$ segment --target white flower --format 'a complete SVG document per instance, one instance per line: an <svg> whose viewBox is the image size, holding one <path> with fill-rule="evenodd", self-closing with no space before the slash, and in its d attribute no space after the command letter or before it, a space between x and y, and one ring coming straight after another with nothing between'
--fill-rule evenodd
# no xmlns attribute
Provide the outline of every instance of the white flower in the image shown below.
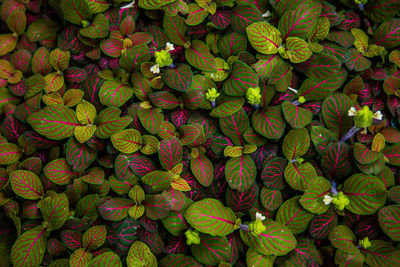
<svg viewBox="0 0 400 267"><path fill-rule="evenodd" d="M373 118L378 120L382 120L383 116L381 112L382 111L378 111L373 114Z"/></svg>
<svg viewBox="0 0 400 267"><path fill-rule="evenodd" d="M256 220L260 220L263 221L267 218L261 214L262 213L256 212Z"/></svg>
<svg viewBox="0 0 400 267"><path fill-rule="evenodd" d="M126 5L121 7L120 9L124 9L131 8L134 6L135 2L135 0L132 1L132 2Z"/></svg>
<svg viewBox="0 0 400 267"><path fill-rule="evenodd" d="M325 195L323 200L325 204L325 205L329 205L333 200L333 198L328 195Z"/></svg>
<svg viewBox="0 0 400 267"><path fill-rule="evenodd" d="M166 49L165 49L167 52L175 50L174 49L174 45L171 43L167 42L166 45Z"/></svg>
<svg viewBox="0 0 400 267"><path fill-rule="evenodd" d="M287 88L292 91L296 94L299 92L295 89L290 87Z"/></svg>
<svg viewBox="0 0 400 267"><path fill-rule="evenodd" d="M155 74L161 73L160 72L159 64L154 64L156 65L153 65L150 69L151 72Z"/></svg>
<svg viewBox="0 0 400 267"><path fill-rule="evenodd" d="M271 12L268 10L262 15L262 17L267 18L271 16Z"/></svg>
<svg viewBox="0 0 400 267"><path fill-rule="evenodd" d="M351 107L348 112L348 116L356 116L357 114L357 110L353 107Z"/></svg>

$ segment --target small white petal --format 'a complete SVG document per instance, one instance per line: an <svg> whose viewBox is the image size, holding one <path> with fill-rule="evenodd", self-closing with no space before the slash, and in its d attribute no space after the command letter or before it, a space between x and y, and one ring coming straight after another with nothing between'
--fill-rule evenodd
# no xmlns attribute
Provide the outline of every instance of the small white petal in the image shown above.
<svg viewBox="0 0 400 267"><path fill-rule="evenodd" d="M262 16L262 17L267 18L271 16L271 14L269 10L267 10Z"/></svg>
<svg viewBox="0 0 400 267"><path fill-rule="evenodd" d="M378 111L373 114L373 118L378 120L382 120L383 116L381 112L382 111Z"/></svg>
<svg viewBox="0 0 400 267"><path fill-rule="evenodd" d="M333 198L328 195L325 195L323 200L325 205L329 205L333 200Z"/></svg>
<svg viewBox="0 0 400 267"><path fill-rule="evenodd" d="M150 69L151 72L155 74L156 74L160 73L160 69L158 64L154 64L156 65L153 65Z"/></svg>
<svg viewBox="0 0 400 267"><path fill-rule="evenodd" d="M348 116L356 116L357 114L357 110L353 107L351 107L348 112Z"/></svg>
<svg viewBox="0 0 400 267"><path fill-rule="evenodd" d="M297 94L299 92L295 89L290 87L287 88Z"/></svg>
<svg viewBox="0 0 400 267"><path fill-rule="evenodd" d="M167 42L166 45L166 50L167 52L175 50L174 49L174 45L171 43Z"/></svg>
<svg viewBox="0 0 400 267"><path fill-rule="evenodd" d="M135 0L132 1L132 2L127 5L121 7L120 9L124 9L131 8L134 6L135 2Z"/></svg>
<svg viewBox="0 0 400 267"><path fill-rule="evenodd" d="M261 220L261 221L265 220L265 215L264 217L261 213L257 212L256 213L256 220Z"/></svg>

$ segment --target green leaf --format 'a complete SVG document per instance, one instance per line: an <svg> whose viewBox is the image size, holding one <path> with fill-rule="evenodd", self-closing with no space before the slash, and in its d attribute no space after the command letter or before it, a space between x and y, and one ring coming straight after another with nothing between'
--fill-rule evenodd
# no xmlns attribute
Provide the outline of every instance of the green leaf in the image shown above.
<svg viewBox="0 0 400 267"><path fill-rule="evenodd" d="M303 62L307 60L311 57L312 53L307 42L306 42L302 39L295 37L290 37L286 39L286 43L284 49L279 51L280 54L283 58L288 59L293 63L299 63Z"/></svg>
<svg viewBox="0 0 400 267"><path fill-rule="evenodd" d="M395 47L399 45L400 43L400 19L396 18L387 21L381 24L376 30L373 38L375 41L376 45L385 47L386 49L390 49Z"/></svg>
<svg viewBox="0 0 400 267"><path fill-rule="evenodd" d="M157 134L160 131L164 118L163 114L162 109L158 108L154 108L146 109L141 108L137 110L137 114L143 127L150 133L153 135Z"/></svg>
<svg viewBox="0 0 400 267"><path fill-rule="evenodd" d="M97 129L95 133L96 137L101 138L109 138L112 134L120 131L127 127L132 121L132 118L128 116L120 117L121 111L120 109L114 107L110 107L100 111L96 119L97 123Z"/></svg>
<svg viewBox="0 0 400 267"><path fill-rule="evenodd" d="M157 261L155 257L148 246L145 244L139 241L135 241L130 247L126 261L128 266L143 266L156 267L157 265Z"/></svg>
<svg viewBox="0 0 400 267"><path fill-rule="evenodd" d="M267 210L272 211L276 210L277 209L281 206L283 201L282 199L282 195L281 191L270 189L266 187L263 187L260 194L260 199L261 203Z"/></svg>
<svg viewBox="0 0 400 267"><path fill-rule="evenodd" d="M121 56L119 61L120 67L125 69L125 70L129 72L133 72L135 69L139 68L142 63L148 61L150 58L150 53L149 49L147 45L143 45L138 47L134 47L127 49L125 53Z"/></svg>
<svg viewBox="0 0 400 267"><path fill-rule="evenodd" d="M29 124L33 127L36 132L49 138L49 139L58 140L64 139L73 136L74 130L76 126L80 125L77 119L75 111L66 107L58 105L51 105L45 107L38 112L29 115L27 120Z"/></svg>
<svg viewBox="0 0 400 267"><path fill-rule="evenodd" d="M301 157L306 153L309 148L310 144L310 138L308 132L305 128L301 128L303 129L294 129L290 130L283 141L282 148L282 152L285 157L289 160L297 159Z"/></svg>
<svg viewBox="0 0 400 267"><path fill-rule="evenodd" d="M273 266L276 256L274 255L264 255L257 253L254 249L250 248L247 251L246 256L246 260L247 266L263 266L268 267Z"/></svg>
<svg viewBox="0 0 400 267"><path fill-rule="evenodd" d="M303 208L307 210L312 213L319 214L323 214L327 212L329 208L329 205L326 205L323 200L325 195L331 191L331 185L329 181L322 177L317 177L314 183L309 186L304 192L299 201Z"/></svg>
<svg viewBox="0 0 400 267"><path fill-rule="evenodd" d="M193 174L198 182L202 185L206 187L210 186L214 178L214 167L212 163L208 158L207 156L200 152L196 158L192 158L190 162L190 167Z"/></svg>
<svg viewBox="0 0 400 267"><path fill-rule="evenodd" d="M286 254L296 247L297 243L296 239L288 227L282 225L270 219L267 219L262 222L266 226L266 230L259 235L258 236L254 236L251 231L240 231L241 237L245 244L251 248L258 253L267 256L272 255L281 256Z"/></svg>
<svg viewBox="0 0 400 267"><path fill-rule="evenodd" d="M108 107L119 107L123 105L132 97L133 93L133 88L129 87L118 81L112 80L106 80L101 87L100 90L99 94L100 102Z"/></svg>
<svg viewBox="0 0 400 267"><path fill-rule="evenodd" d="M371 240L371 247L367 249L362 249L365 258L365 262L370 266L380 266L385 267L396 266L400 264L400 260L398 256L400 251L394 247L391 243L385 241L379 240Z"/></svg>
<svg viewBox="0 0 400 267"><path fill-rule="evenodd" d="M308 225L312 219L314 215L306 210L299 204L300 196L296 196L284 202L279 209L276 216L276 221L281 224L289 228L293 234L298 234L304 232L308 227Z"/></svg>
<svg viewBox="0 0 400 267"><path fill-rule="evenodd" d="M336 143L332 143L327 145L325 150L321 153L322 157L321 166L329 179L347 177L347 175L351 173L352 168L351 161L351 156L350 158L351 152L349 147L346 143L340 142Z"/></svg>
<svg viewBox="0 0 400 267"><path fill-rule="evenodd" d="M251 4L247 5L239 4L232 9L232 18L231 25L234 30L235 31L241 33L245 33L247 27L252 24L254 23L263 21L263 19L259 9L255 5Z"/></svg>
<svg viewBox="0 0 400 267"><path fill-rule="evenodd" d="M304 191L312 185L317 177L317 174L315 168L308 162L301 164L300 164L289 162L286 167L284 173L285 179L288 184L295 190Z"/></svg>
<svg viewBox="0 0 400 267"><path fill-rule="evenodd" d="M12 164L16 162L23 156L23 152L21 148L17 145L12 143L2 143L4 144L0 144L0 165L7 165Z"/></svg>
<svg viewBox="0 0 400 267"><path fill-rule="evenodd" d="M57 70L58 71L63 71L68 67L70 59L70 52L68 51L63 51L58 48L52 50L49 56L49 62L53 68Z"/></svg>
<svg viewBox="0 0 400 267"><path fill-rule="evenodd" d="M177 45L183 46L189 42L189 38L186 36L186 32L188 28L186 24L185 25L185 21L181 16L177 15L178 16L164 16L163 24L163 28L168 37L169 40L173 43Z"/></svg>
<svg viewBox="0 0 400 267"><path fill-rule="evenodd" d="M158 171L154 171L149 173L142 177L142 182L150 187L152 193L159 193L167 189L171 186L172 179L174 175L170 172Z"/></svg>
<svg viewBox="0 0 400 267"><path fill-rule="evenodd" d="M367 164L371 163L375 161L380 157L380 153L374 151L370 149L365 145L361 143L358 142L354 144L354 158L361 164Z"/></svg>
<svg viewBox="0 0 400 267"><path fill-rule="evenodd" d="M381 207L386 203L387 193L385 186L380 180L373 176L366 175L362 174L354 174L344 182L343 193L350 199L350 204L345 208L356 214L362 215L366 215L373 214Z"/></svg>
<svg viewBox="0 0 400 267"><path fill-rule="evenodd" d="M123 153L130 154L135 152L141 148L142 144L142 138L140 134L137 130L131 129L126 129L118 133L116 133L111 136L111 140L113 144L116 149Z"/></svg>
<svg viewBox="0 0 400 267"><path fill-rule="evenodd" d="M270 106L263 109L259 109L253 113L252 118L252 122L254 130L263 136L270 139L280 139L282 136L286 125L281 113L281 108L278 106Z"/></svg>
<svg viewBox="0 0 400 267"><path fill-rule="evenodd" d="M232 255L231 256L232 251L229 244L228 239L224 236L215 236L201 235L201 240L199 245L195 244L191 246L191 250L194 257L200 262L207 265L215 265L220 263L224 261L229 262Z"/></svg>
<svg viewBox="0 0 400 267"><path fill-rule="evenodd" d="M99 214L103 219L111 221L119 221L123 219L128 216L128 211L130 207L134 206L134 202L133 201L129 199L119 198L113 198L99 205L97 209Z"/></svg>
<svg viewBox="0 0 400 267"><path fill-rule="evenodd" d="M242 108L245 101L243 97L231 97L233 98L228 98L224 100L224 102L220 104L209 113L213 117L223 117L231 115L235 113Z"/></svg>
<svg viewBox="0 0 400 267"><path fill-rule="evenodd" d="M198 25L203 22L206 17L207 19L207 17L209 13L201 7L195 3L191 3L187 6L189 7L189 12L187 17L185 21L186 24L190 26L194 26Z"/></svg>
<svg viewBox="0 0 400 267"><path fill-rule="evenodd" d="M248 155L241 155L241 156L229 159L226 164L225 171L225 176L229 186L233 189L237 189L238 191L242 192L250 188L254 184L256 177L257 172L255 163L253 159Z"/></svg>
<svg viewBox="0 0 400 267"><path fill-rule="evenodd" d="M208 234L214 236L223 236L227 235L231 233L235 230L235 223L237 218L233 211L229 208L224 206L219 200L209 198L205 198L192 204L186 211L184 215L187 222L196 230L200 232Z"/></svg>
<svg viewBox="0 0 400 267"><path fill-rule="evenodd" d="M346 79L347 75L347 70L343 70L334 76L336 77L326 77L328 78L314 80L309 78L304 81L298 91L299 98L302 95L307 101L322 100L339 88L343 84Z"/></svg>
<svg viewBox="0 0 400 267"><path fill-rule="evenodd" d="M88 229L84 234L82 238L82 242L83 246L85 249L90 251L95 250L103 245L105 241L107 232L106 233L106 229L104 225L98 225Z"/></svg>
<svg viewBox="0 0 400 267"><path fill-rule="evenodd" d="M63 13L65 19L74 24L81 25L83 20L87 20L92 16L91 11L89 6L86 1L74 0L62 0L60 3L60 9Z"/></svg>
<svg viewBox="0 0 400 267"><path fill-rule="evenodd" d="M381 228L384 232L386 234L393 240L396 241L400 241L400 227L399 223L400 219L400 206L398 205L393 205L389 206L386 206L381 208L378 213L378 218Z"/></svg>
<svg viewBox="0 0 400 267"><path fill-rule="evenodd" d="M105 252L95 257L87 266L88 267L100 267L105 266L122 267L122 263L120 257L116 254L113 252Z"/></svg>
<svg viewBox="0 0 400 267"><path fill-rule="evenodd" d="M389 161L388 163L395 166L400 166L400 143L396 143L396 144L390 146L384 147L386 148L382 151L385 156Z"/></svg>
<svg viewBox="0 0 400 267"><path fill-rule="evenodd" d="M266 22L256 22L247 27L246 30L249 41L254 49L263 54L276 54L278 51L278 49L282 43L281 34L277 29L270 24Z"/></svg>
<svg viewBox="0 0 400 267"><path fill-rule="evenodd" d="M109 22L107 18L102 14L98 14L94 19L90 25L84 28L80 29L79 33L86 37L91 38L104 38L108 36L109 24Z"/></svg>
<svg viewBox="0 0 400 267"><path fill-rule="evenodd" d="M72 253L69 260L69 266L72 267L79 267L86 266L91 260L93 255L92 254L92 253L83 248L79 248Z"/></svg>
<svg viewBox="0 0 400 267"><path fill-rule="evenodd" d="M11 258L13 265L17 267L28 266L39 266L42 262L42 260L46 250L46 244L49 233L43 226L37 226L25 232L20 236L16 240L11 250Z"/></svg>
<svg viewBox="0 0 400 267"><path fill-rule="evenodd" d="M311 121L312 117L312 113L307 109L297 106L292 103L288 101L286 101L282 103L282 113L284 114L285 118L289 125L296 129L302 128L308 125Z"/></svg>
<svg viewBox="0 0 400 267"><path fill-rule="evenodd" d="M258 78L256 74L252 68L245 63L241 61L235 61L232 65L232 70L229 78L225 81L223 86L223 90L227 95L234 96L242 96L246 95L248 88L253 88L257 87L259 82Z"/></svg>
<svg viewBox="0 0 400 267"><path fill-rule="evenodd" d="M271 82L271 79L275 79L275 77L271 77L275 69L282 61L279 55L277 54L273 54L275 55L268 55L259 60L251 66L256 72L259 78L269 78ZM287 88L286 86L285 91Z"/></svg>
<svg viewBox="0 0 400 267"><path fill-rule="evenodd" d="M288 10L280 19L278 24L278 28L282 35L284 40L285 39L290 36L303 37L303 38L307 36L313 28L316 20L318 19L320 15L322 10L322 6L320 2L311 0L310 1L302 2L298 7L293 10Z"/></svg>
<svg viewBox="0 0 400 267"><path fill-rule="evenodd" d="M95 160L97 156L97 152L85 144L86 143L82 144L73 138L70 138L66 144L65 153L67 163L71 166L72 170L78 172L86 170Z"/></svg>
<svg viewBox="0 0 400 267"><path fill-rule="evenodd" d="M332 246L345 252L352 253L357 253L358 249L356 245L357 238L356 237L350 228L344 225L339 225L334 228L329 235L329 239L332 245Z"/></svg>
<svg viewBox="0 0 400 267"><path fill-rule="evenodd" d="M203 42L199 40L193 40L190 47L185 50L185 56L188 63L194 67L202 71L215 71L216 69L215 57L211 54L209 49L207 45Z"/></svg>
<svg viewBox="0 0 400 267"><path fill-rule="evenodd" d="M177 67L173 68L169 68L163 75L163 79L167 86L178 91L185 92L191 86L192 82L193 74L191 69L189 65L185 64L179 64Z"/></svg>
<svg viewBox="0 0 400 267"><path fill-rule="evenodd" d="M69 215L69 202L67 197L63 192L62 194L58 194L44 198L40 205L40 210L42 214L44 221L49 222L47 227L48 231L56 230L62 227L67 219Z"/></svg>
<svg viewBox="0 0 400 267"><path fill-rule="evenodd" d="M73 172L67 162L65 158L59 158L48 163L43 169L43 171L45 175L49 180L58 185L65 185L69 184L72 180L78 176L77 173Z"/></svg>
<svg viewBox="0 0 400 267"><path fill-rule="evenodd" d="M326 127L336 134L338 136L343 136L351 127L353 123L353 118L347 115L349 110L353 105L351 99L347 96L341 93L337 93L332 95L325 99L322 105L322 109L321 111Z"/></svg>
<svg viewBox="0 0 400 267"><path fill-rule="evenodd" d="M13 189L14 193L21 197L26 199L35 200L40 199L44 195L44 191L42 183L39 178L36 174L30 171L24 170L18 170L11 173L10 176L11 185Z"/></svg>
<svg viewBox="0 0 400 267"><path fill-rule="evenodd" d="M243 146L245 144L242 136L246 130L250 127L250 122L246 113L244 110L239 110L239 111L231 115L225 117L219 118L219 124L222 131L226 136L230 138L233 143L239 146Z"/></svg>

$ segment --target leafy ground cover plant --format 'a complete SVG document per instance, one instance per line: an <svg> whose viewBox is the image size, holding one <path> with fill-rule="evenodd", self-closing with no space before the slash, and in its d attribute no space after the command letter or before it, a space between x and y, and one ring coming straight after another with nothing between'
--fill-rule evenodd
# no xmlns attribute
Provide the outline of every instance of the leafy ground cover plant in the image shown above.
<svg viewBox="0 0 400 267"><path fill-rule="evenodd" d="M1 124L0 147L0 265L21 267L152 266L400 266L400 118L400 0L347 0L333 1L311 0L142 0L130 2L123 0L2 0L0 8L0 108Z"/></svg>

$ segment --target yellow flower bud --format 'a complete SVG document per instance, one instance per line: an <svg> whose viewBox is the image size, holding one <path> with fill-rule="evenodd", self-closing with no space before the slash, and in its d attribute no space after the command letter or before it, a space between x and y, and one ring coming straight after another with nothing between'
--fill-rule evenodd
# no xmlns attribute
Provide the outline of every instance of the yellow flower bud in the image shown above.
<svg viewBox="0 0 400 267"><path fill-rule="evenodd" d="M306 102L306 100L304 96L299 96L298 101L301 105L302 104Z"/></svg>
<svg viewBox="0 0 400 267"><path fill-rule="evenodd" d="M197 231L187 230L185 233L185 235L187 239L186 241L187 245L196 244L200 244L201 239L200 238L199 233Z"/></svg>
<svg viewBox="0 0 400 267"><path fill-rule="evenodd" d="M170 53L165 50L162 50L158 52L155 52L156 63L158 64L160 68L163 67L171 65L173 62L172 58L171 57Z"/></svg>
<svg viewBox="0 0 400 267"><path fill-rule="evenodd" d="M358 110L356 115L354 119L355 126L358 128L367 128L372 125L374 116L374 113L370 110L368 106L364 106L361 110Z"/></svg>
<svg viewBox="0 0 400 267"><path fill-rule="evenodd" d="M334 196L332 202L336 207L337 210L342 211L344 210L345 206L349 205L350 204L350 200L347 197L343 192L339 192L338 194Z"/></svg>
<svg viewBox="0 0 400 267"><path fill-rule="evenodd" d="M208 90L205 96L207 97L205 98L209 101L214 101L219 97L220 93L219 94L215 88L212 88Z"/></svg>
<svg viewBox="0 0 400 267"><path fill-rule="evenodd" d="M372 246L371 242L370 242L368 237L364 237L366 238L360 240L359 242L360 246L361 246L366 249L370 248Z"/></svg>
<svg viewBox="0 0 400 267"><path fill-rule="evenodd" d="M261 103L261 99L262 97L260 93L260 88L258 87L254 88L248 88L246 95L246 97L249 103L253 105L257 105Z"/></svg>
<svg viewBox="0 0 400 267"><path fill-rule="evenodd" d="M254 236L258 236L259 235L266 230L266 228L262 221L257 219L254 221L250 222L248 226L249 226L249 230L251 231Z"/></svg>

